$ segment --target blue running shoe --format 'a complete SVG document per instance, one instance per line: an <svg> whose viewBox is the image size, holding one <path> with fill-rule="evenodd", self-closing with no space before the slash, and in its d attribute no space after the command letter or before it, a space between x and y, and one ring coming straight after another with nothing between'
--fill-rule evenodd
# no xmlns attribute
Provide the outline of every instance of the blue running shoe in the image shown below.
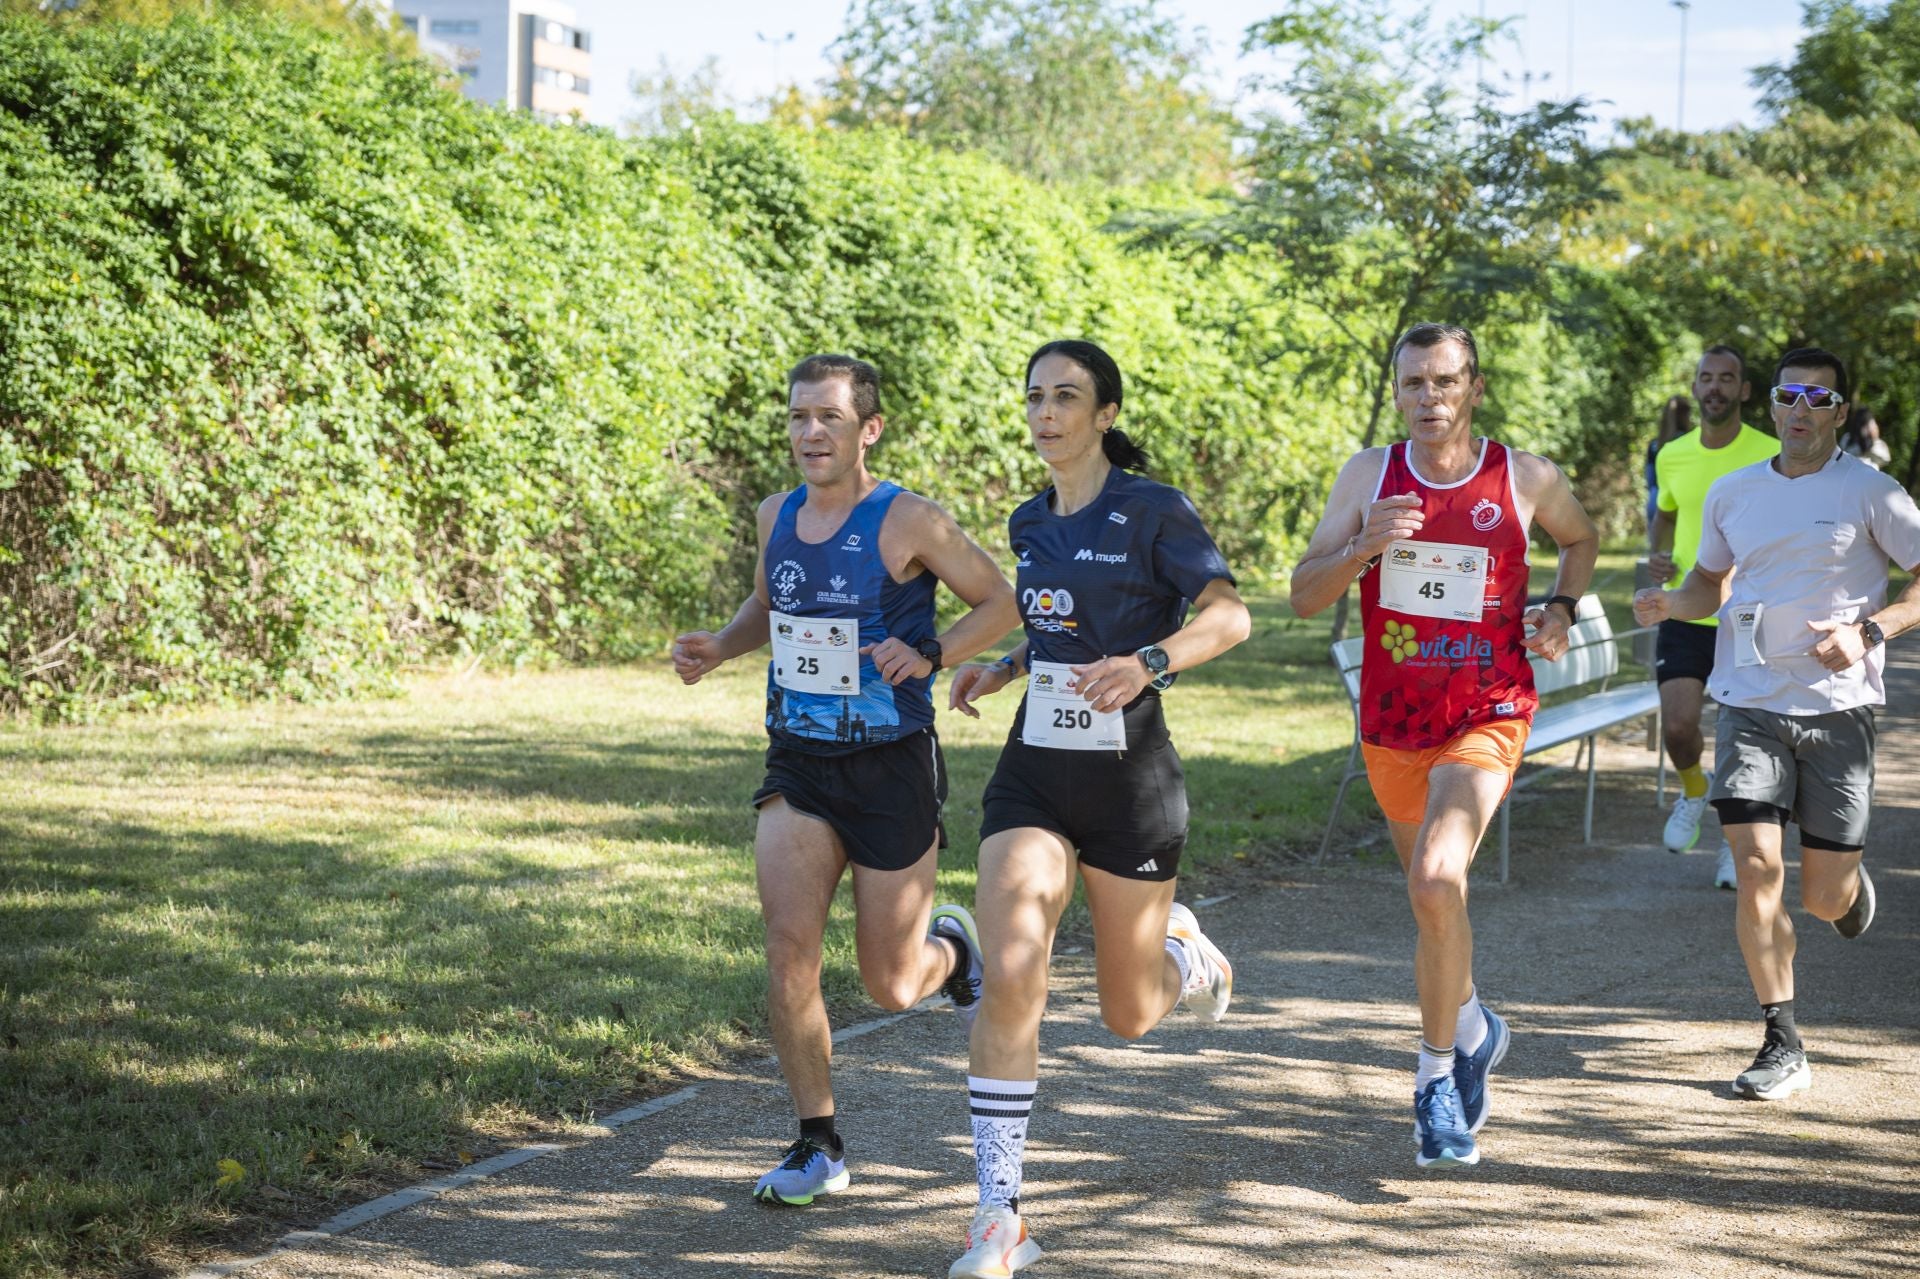
<svg viewBox="0 0 1920 1279"><path fill-rule="evenodd" d="M810 1204L817 1196L844 1190L851 1183L843 1160L810 1139L804 1137L793 1141L779 1165L759 1179L754 1190L754 1198L765 1203L800 1206Z"/></svg>
<svg viewBox="0 0 1920 1279"><path fill-rule="evenodd" d="M1477 1051L1469 1055L1455 1049L1452 1073L1469 1133L1477 1133L1485 1123L1488 1112L1488 1076L1502 1062L1508 1051L1510 1035L1506 1022L1489 1008L1482 1006L1488 1033Z"/></svg>
<svg viewBox="0 0 1920 1279"><path fill-rule="evenodd" d="M1468 1131L1461 1109L1459 1094L1451 1076L1444 1075L1435 1079L1417 1093L1414 1101L1415 1133L1419 1146L1415 1161L1420 1168L1471 1166L1480 1160L1474 1136Z"/></svg>

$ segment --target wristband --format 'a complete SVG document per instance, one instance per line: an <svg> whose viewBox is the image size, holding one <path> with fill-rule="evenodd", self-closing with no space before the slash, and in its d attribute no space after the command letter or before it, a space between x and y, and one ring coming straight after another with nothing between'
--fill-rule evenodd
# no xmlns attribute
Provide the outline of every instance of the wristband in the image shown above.
<svg viewBox="0 0 1920 1279"><path fill-rule="evenodd" d="M1011 678L1019 674L1019 665L1013 654L1009 653L996 661L994 665L1006 668Z"/></svg>
<svg viewBox="0 0 1920 1279"><path fill-rule="evenodd" d="M1575 597L1564 595L1556 595L1549 598L1543 605L1543 610L1555 604L1565 604L1567 611L1568 621L1570 626L1578 620L1579 600Z"/></svg>

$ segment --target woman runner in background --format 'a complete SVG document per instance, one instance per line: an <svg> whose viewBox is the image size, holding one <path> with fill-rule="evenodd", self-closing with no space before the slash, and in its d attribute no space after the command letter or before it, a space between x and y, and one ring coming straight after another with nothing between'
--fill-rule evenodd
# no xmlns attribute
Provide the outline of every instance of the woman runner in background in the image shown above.
<svg viewBox="0 0 1920 1279"><path fill-rule="evenodd" d="M1018 1213L1027 1123L1037 1084L1038 1041L1055 930L1074 890L1077 869L1092 917L1099 1002L1106 1026L1127 1040L1141 1037L1183 1000L1216 1021L1226 1012L1232 989L1232 968L1173 894L1189 813L1180 761L1168 738L1159 698L1176 673L1215 658L1248 637L1251 622L1224 559L1184 493L1141 476L1146 454L1114 426L1122 401L1121 373L1109 355L1091 342L1058 340L1042 347L1028 362L1027 419L1036 450L1049 467L1051 487L1019 507L1008 521L1026 641L1000 662L960 667L951 685L950 706L977 717L972 703L1026 674L1026 696L985 795L976 912L985 977L971 1040L969 1088L980 1200L964 1255L950 1267L950 1279L1008 1276L1041 1255Z"/></svg>

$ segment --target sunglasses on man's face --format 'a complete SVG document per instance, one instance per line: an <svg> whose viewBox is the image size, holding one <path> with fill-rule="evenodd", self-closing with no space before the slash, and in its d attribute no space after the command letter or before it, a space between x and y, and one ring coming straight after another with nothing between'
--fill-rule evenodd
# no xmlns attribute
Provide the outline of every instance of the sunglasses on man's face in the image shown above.
<svg viewBox="0 0 1920 1279"><path fill-rule="evenodd" d="M1839 393L1829 388L1815 384L1780 384L1771 390L1772 403L1789 409L1803 399L1808 408L1821 409L1833 406L1841 402L1842 398Z"/></svg>

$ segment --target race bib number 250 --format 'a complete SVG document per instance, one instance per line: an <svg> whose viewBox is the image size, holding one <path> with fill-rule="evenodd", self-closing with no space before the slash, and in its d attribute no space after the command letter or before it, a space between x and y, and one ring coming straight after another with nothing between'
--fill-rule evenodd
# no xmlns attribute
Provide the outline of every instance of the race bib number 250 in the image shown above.
<svg viewBox="0 0 1920 1279"><path fill-rule="evenodd" d="M1121 710L1098 711L1080 693L1070 665L1035 661L1030 671L1022 741L1029 746L1053 749L1124 751L1125 731Z"/></svg>

